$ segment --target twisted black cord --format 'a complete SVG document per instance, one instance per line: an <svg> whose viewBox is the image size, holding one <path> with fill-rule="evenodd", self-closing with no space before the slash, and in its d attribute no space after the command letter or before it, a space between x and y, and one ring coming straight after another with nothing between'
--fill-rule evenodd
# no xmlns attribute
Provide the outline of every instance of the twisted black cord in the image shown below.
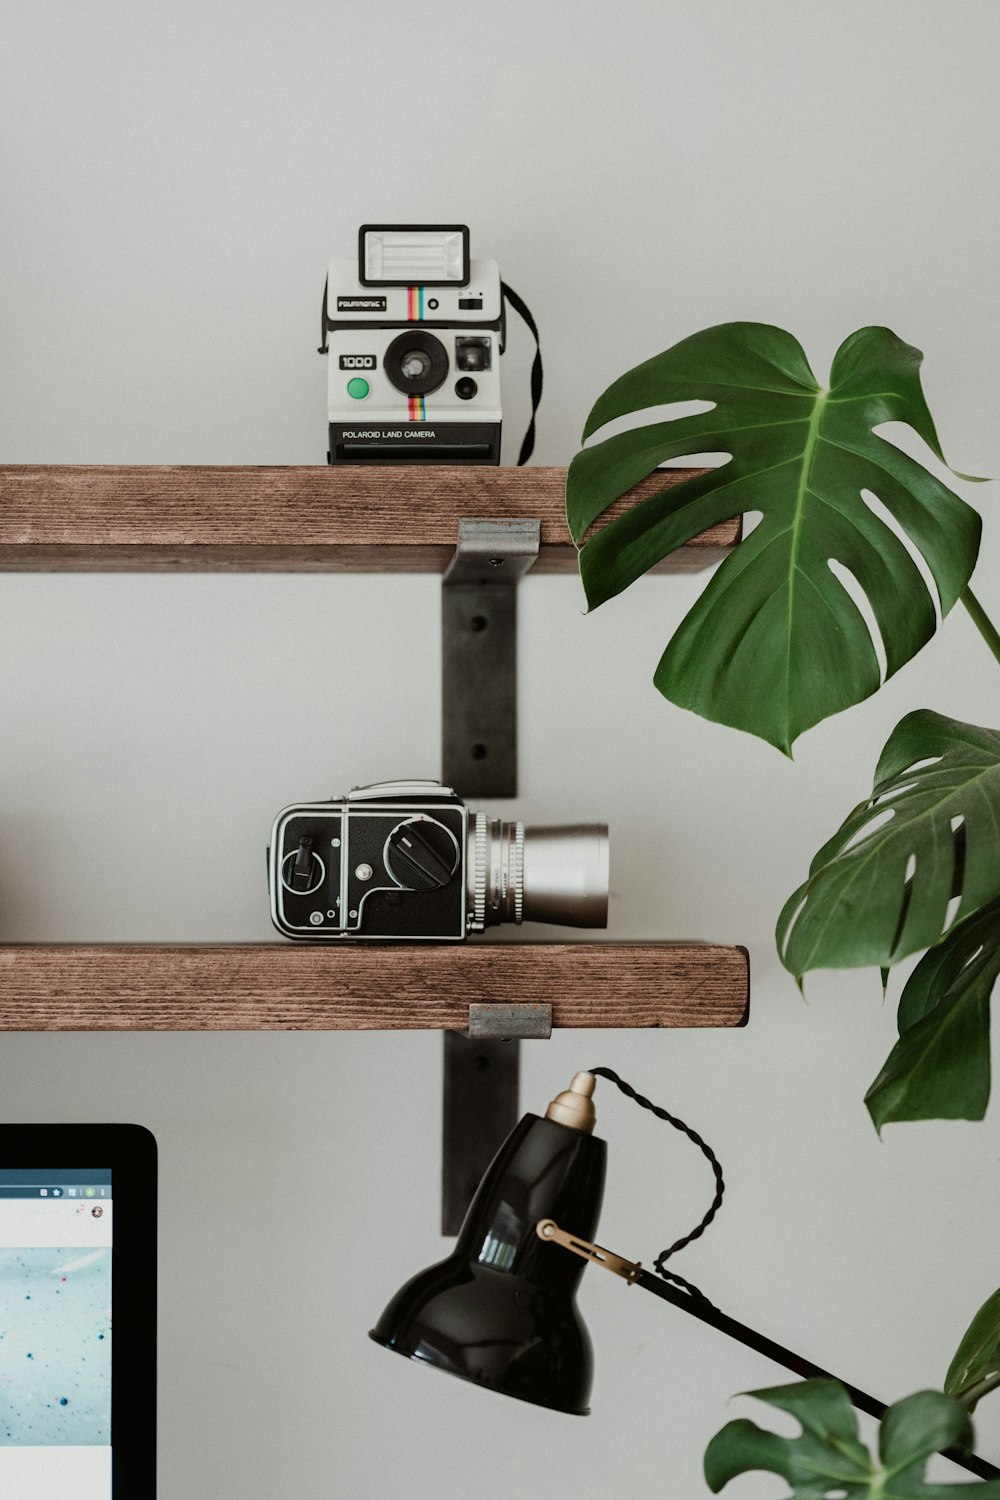
<svg viewBox="0 0 1000 1500"><path fill-rule="evenodd" d="M712 1204L696 1228L661 1252L654 1263L654 1270L664 1279L680 1286L700 1301L712 1305L699 1288L676 1273L664 1269L667 1259L702 1235L714 1219L722 1203L725 1187L721 1165L712 1149L701 1136L684 1122L639 1093L611 1069L597 1066L588 1070L594 1075L611 1081L629 1098L687 1136L704 1154L712 1167L716 1186Z"/></svg>

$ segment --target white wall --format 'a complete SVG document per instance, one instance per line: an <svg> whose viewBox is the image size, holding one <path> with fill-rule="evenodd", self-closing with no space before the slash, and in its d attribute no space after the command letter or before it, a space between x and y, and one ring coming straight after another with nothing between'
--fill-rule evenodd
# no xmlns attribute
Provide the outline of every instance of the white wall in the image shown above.
<svg viewBox="0 0 1000 1500"><path fill-rule="evenodd" d="M0 458L13 462L319 464L325 451L324 367L314 352L324 266L366 220L461 220L534 309L543 331L547 379L536 462L565 464L593 397L621 370L704 325L737 317L779 322L800 336L821 375L842 336L881 321L927 352L926 385L947 453L967 472L999 472L995 74L1000 12L991 2L678 0L601 6L359 4L7 0L0 77L4 140ZM900 715L917 705L1000 724L1000 677L960 609L928 650L871 702L807 735L791 765L773 750L666 705L649 682L660 651L702 580L654 579L587 619L576 580L534 577L522 585L522 817L608 819L614 840L611 938L695 937L747 943L753 963L752 1023L739 1032L568 1033L524 1047L523 1103L539 1110L576 1068L606 1062L696 1125L719 1149L731 1188L719 1223L678 1265L726 1308L886 1398L939 1382L967 1318L997 1283L997 1122L893 1127L879 1143L860 1102L895 1034L875 973L816 976L803 1003L771 948L774 918L817 846L869 784L878 750ZM624 1497L704 1494L700 1455L739 1391L780 1381L781 1371L691 1321L591 1271L582 1294L599 1353L593 1416L573 1422L418 1372L368 1343L365 1331L402 1277L436 1257L440 1043L435 1034L6 1036L0 1044L0 1108L8 1120L140 1119L162 1147L161 1496L256 1500L275 1495ZM385 775L436 775L439 765L438 586L434 578L6 576L0 589L0 935L5 940L268 939L263 849L277 807ZM613 1164L600 1237L645 1262L701 1215L711 1184L695 1152L603 1086L598 1105ZM510 455L523 427L530 344L517 334L506 366ZM978 592L1000 614L994 491L965 489L988 515ZM1000 1410L980 1413L981 1450L1000 1461ZM749 1479L743 1495L777 1496L781 1485Z"/></svg>

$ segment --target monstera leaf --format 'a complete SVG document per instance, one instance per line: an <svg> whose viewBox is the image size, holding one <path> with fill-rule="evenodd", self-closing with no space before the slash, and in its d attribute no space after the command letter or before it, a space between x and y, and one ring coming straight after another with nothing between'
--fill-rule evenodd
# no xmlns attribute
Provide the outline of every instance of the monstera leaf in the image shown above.
<svg viewBox="0 0 1000 1500"><path fill-rule="evenodd" d="M898 1011L899 1040L864 1099L877 1129L889 1122L941 1118L980 1120L985 1113L990 1093L990 998L1000 967L1000 901L995 901L956 926L923 957L904 987Z"/></svg>
<svg viewBox="0 0 1000 1500"><path fill-rule="evenodd" d="M778 920L777 939L784 963L797 977L814 968L892 964L910 954L935 945L952 922L966 918L1000 896L1000 861L997 844L1000 821L1000 734L921 709L906 716L891 734L877 766L873 794L850 814L836 834L814 857L807 881L789 898ZM959 897L958 911L948 912L953 897Z"/></svg>
<svg viewBox="0 0 1000 1500"><path fill-rule="evenodd" d="M982 1119L990 1093L989 1001L1000 967L1000 734L921 709L905 717L890 736L878 764L872 796L857 807L813 860L808 880L788 899L776 927L781 960L799 978L813 968L892 964L923 947L928 950L903 989L898 1016L899 1040L865 1098L876 1127L892 1121L938 1118Z"/></svg>
<svg viewBox="0 0 1000 1500"><path fill-rule="evenodd" d="M1000 1289L992 1294L978 1311L961 1342L946 1376L945 1391L963 1402L968 1410L973 1411L979 1398L1000 1385Z"/></svg>
<svg viewBox="0 0 1000 1500"><path fill-rule="evenodd" d="M974 1434L968 1412L956 1398L933 1391L918 1392L889 1408L880 1426L878 1464L860 1441L855 1415L845 1391L837 1382L817 1380L748 1393L797 1418L803 1432L796 1438L780 1437L743 1418L729 1423L711 1440L704 1459L706 1481L716 1494L734 1477L755 1469L779 1474L796 1500L817 1500L838 1495L846 1500L970 1500L974 1489L976 1500L1000 1500L1000 1481L953 1484L928 1484L922 1478L929 1455L944 1448L971 1452Z"/></svg>
<svg viewBox="0 0 1000 1500"><path fill-rule="evenodd" d="M834 358L828 391L820 388L796 339L776 326L733 322L697 333L621 377L598 400L586 422L584 441L615 419L670 402L708 401L712 409L618 433L585 448L572 460L567 481L567 517L577 543L615 500L669 459L701 452L727 452L729 462L634 505L585 541L578 558L591 608L618 594L658 561L705 529L746 512L760 513L760 522L725 561L664 652L653 680L665 697L710 719L750 731L788 752L800 732L877 691L882 675L868 624L835 567L850 574L869 602L891 675L924 645L936 629L935 604L906 543L865 499L874 495L926 561L945 614L967 585L979 549L979 516L930 473L871 429L891 419L909 424L939 458L943 457L918 378L922 355L886 328L864 327L845 341Z"/></svg>

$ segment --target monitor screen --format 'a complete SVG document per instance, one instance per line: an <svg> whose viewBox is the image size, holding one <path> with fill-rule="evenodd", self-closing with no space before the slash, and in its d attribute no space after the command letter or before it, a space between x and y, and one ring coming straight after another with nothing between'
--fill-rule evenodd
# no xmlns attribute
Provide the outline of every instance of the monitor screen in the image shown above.
<svg viewBox="0 0 1000 1500"><path fill-rule="evenodd" d="M75 1149L76 1164L26 1165L20 1152L2 1149L12 1129L23 1137L32 1127L0 1127L0 1495L25 1500L120 1500L126 1493L121 1474L152 1466L155 1397L150 1330L154 1325L155 1243L148 1243L143 1267L142 1236L155 1221L149 1214L148 1192L155 1189L155 1153L151 1185L123 1163L122 1182L111 1160L82 1160ZM113 1354L112 1323L115 1312L123 1314L118 1353ZM81 1130L134 1131L137 1127L77 1127ZM124 1232L119 1244L119 1208ZM74 1128L49 1126L45 1132Z"/></svg>

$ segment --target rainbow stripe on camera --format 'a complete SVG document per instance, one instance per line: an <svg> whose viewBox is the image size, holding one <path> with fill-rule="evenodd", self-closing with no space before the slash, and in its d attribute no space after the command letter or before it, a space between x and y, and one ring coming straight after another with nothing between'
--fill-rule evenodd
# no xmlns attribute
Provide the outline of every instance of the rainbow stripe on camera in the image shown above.
<svg viewBox="0 0 1000 1500"><path fill-rule="evenodd" d="M407 290L407 316L409 321L423 321L425 310L425 289L421 286L409 286ZM425 402L423 396L409 396L408 401L408 415L410 421L422 421L426 420Z"/></svg>
<svg viewBox="0 0 1000 1500"><path fill-rule="evenodd" d="M412 286L407 288L407 316L410 321L422 321L426 312L424 303L425 291L423 287Z"/></svg>

